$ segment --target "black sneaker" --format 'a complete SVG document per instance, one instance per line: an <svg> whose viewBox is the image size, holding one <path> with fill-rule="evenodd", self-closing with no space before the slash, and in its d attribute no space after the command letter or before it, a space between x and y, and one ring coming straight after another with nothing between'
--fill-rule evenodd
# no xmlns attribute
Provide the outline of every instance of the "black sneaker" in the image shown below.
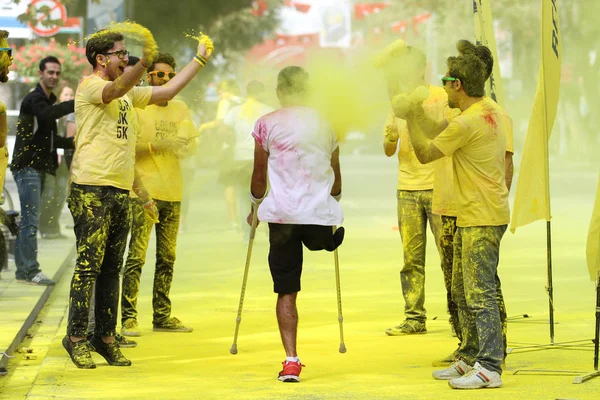
<svg viewBox="0 0 600 400"><path fill-rule="evenodd" d="M72 342L67 334L62 341L63 346L70 356L73 362L78 368L87 369L93 369L97 367L93 360L90 353L91 347L89 341L84 339L77 342Z"/></svg>
<svg viewBox="0 0 600 400"><path fill-rule="evenodd" d="M121 353L118 342L116 340L109 344L103 342L101 338L95 335L91 340L91 344L96 352L105 358L109 365L116 366L131 366L131 361L129 360Z"/></svg>

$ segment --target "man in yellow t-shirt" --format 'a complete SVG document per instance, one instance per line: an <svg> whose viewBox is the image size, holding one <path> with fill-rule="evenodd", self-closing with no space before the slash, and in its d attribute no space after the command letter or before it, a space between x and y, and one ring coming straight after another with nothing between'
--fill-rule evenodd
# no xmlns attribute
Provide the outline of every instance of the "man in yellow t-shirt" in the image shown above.
<svg viewBox="0 0 600 400"><path fill-rule="evenodd" d="M75 117L78 129L75 138L76 151L71 168L71 184L68 205L73 216L78 255L70 291L69 312L67 334L61 342L78 368L96 368L90 353L90 348L102 355L110 365L128 366L132 363L123 356L115 340L119 292L119 275L130 225L129 191L133 188L144 203L144 207L150 218L158 218L158 209L134 173L136 136L133 126L133 109L172 100L193 78L206 63L213 50L212 42L206 37L198 42L198 55L166 86L144 88L135 86L156 55L157 46L149 31L139 26L144 36L142 60L128 71L124 72L128 62L128 55L122 34L113 30L101 30L92 35L86 44L86 55L93 68L93 74L83 80L77 90L75 101ZM95 282L95 331L91 341L86 340L90 299L94 289Z"/></svg>
<svg viewBox="0 0 600 400"><path fill-rule="evenodd" d="M506 134L512 122L504 110L489 98L485 98L486 65L479 57L469 54L457 57L449 57L447 75L443 78L450 108L458 108L463 112L451 121L446 129L431 141L421 131L420 119L413 112L407 115L410 137L419 161L426 164L440 159L445 156L452 157L453 173L453 191L456 201L457 213L452 282L452 295L458 306L462 338L457 361L448 368L432 373L435 379L449 380L451 388L470 389L502 386L501 374L503 357L502 328L497 299L497 271L500 243L510 218L505 172Z"/></svg>
<svg viewBox="0 0 600 400"><path fill-rule="evenodd" d="M186 125L181 122L186 121L193 126L189 109L183 101L178 99L149 106L138 113L140 128L136 149L136 170L150 196L155 200L159 215L159 223L155 223L145 215L143 201L138 197L131 198L132 226L130 243L122 281L121 316L122 326L121 333L125 336L141 336L137 316L137 301L140 289L140 278L145 261L150 237L154 225L156 233L157 249L152 301L154 331L181 332L191 332L192 328L186 327L176 318L171 316L171 304L169 294L174 271L174 265L176 254L176 244L179 227L182 195L182 176L179 158L177 154L190 140L195 141L195 137L182 137L177 133L185 131L179 128ZM176 76L175 70L176 62L169 53L159 53L147 73L147 81L151 87L163 86Z"/></svg>
<svg viewBox="0 0 600 400"><path fill-rule="evenodd" d="M394 336L426 333L425 286L425 262L428 220L437 245L440 225L440 218L431 212L434 182L434 165L422 165L416 157L409 139L409 130L405 122L391 114L388 118L384 142L384 152L389 158L397 152L399 164L397 195L397 206L398 224L403 246L404 264L400 274L402 291L405 302L405 321L399 325L386 330L387 335ZM415 48L409 46L393 66L393 76L388 75L388 82L390 93L404 92L410 93L419 86L425 86L424 73L426 62L425 54ZM445 97L443 89L429 86L429 96L423 104L431 118L437 120L444 117L439 113L445 108L438 106Z"/></svg>
<svg viewBox="0 0 600 400"><path fill-rule="evenodd" d="M452 272L454 243L454 238L456 231L456 206L452 191L452 162L451 157L444 157L435 163L436 166L432 207L433 212L441 216L440 253L448 297L448 302L451 325L459 340L462 338L458 315L458 307L451 297ZM456 47L460 55L468 54L476 56L486 64L486 81L491 76L494 61L491 52L486 46L476 45L467 40L458 40ZM510 192L513 175L513 163L512 159L514 151L512 123L506 127L505 181L507 187ZM497 276L497 299L503 331L503 338L505 357L507 346L507 315L499 278ZM428 121L434 126L428 131L438 134L446 128L450 120L460 113L459 109L448 108L446 100L446 109L444 120L436 122ZM456 360L457 354L456 350L444 358L433 362L433 366L449 366Z"/></svg>

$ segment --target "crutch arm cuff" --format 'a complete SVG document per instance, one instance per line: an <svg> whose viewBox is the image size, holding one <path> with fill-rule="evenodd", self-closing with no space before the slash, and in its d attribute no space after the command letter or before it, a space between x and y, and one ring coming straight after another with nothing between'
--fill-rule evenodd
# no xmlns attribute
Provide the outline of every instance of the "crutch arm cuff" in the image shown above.
<svg viewBox="0 0 600 400"><path fill-rule="evenodd" d="M260 205L265 198L267 194L267 192L265 192L265 193L261 198L257 198L253 196L252 192L250 192L250 199L252 203L253 204L258 206L259 205Z"/></svg>

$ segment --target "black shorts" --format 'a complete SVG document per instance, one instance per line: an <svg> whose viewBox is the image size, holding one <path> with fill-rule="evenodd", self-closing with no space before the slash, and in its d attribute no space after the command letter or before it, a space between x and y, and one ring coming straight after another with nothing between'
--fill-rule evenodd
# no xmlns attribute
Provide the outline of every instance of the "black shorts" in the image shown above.
<svg viewBox="0 0 600 400"><path fill-rule="evenodd" d="M270 269L274 284L274 292L280 294L286 294L299 292L301 288L300 282L301 278L303 259L303 244L311 251L325 250L329 251L333 251L337 246L333 239L333 226L311 225L301 225L269 223L269 233L270 249L268 258Z"/></svg>

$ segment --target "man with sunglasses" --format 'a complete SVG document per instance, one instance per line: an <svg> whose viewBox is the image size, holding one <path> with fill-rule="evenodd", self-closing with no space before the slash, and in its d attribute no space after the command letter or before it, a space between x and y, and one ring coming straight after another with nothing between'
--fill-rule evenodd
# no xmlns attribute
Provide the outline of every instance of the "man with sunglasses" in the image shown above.
<svg viewBox="0 0 600 400"><path fill-rule="evenodd" d="M86 56L93 68L93 73L82 81L77 89L75 115L77 126L75 154L71 169L71 185L68 205L73 216L78 255L74 273L71 283L67 332L62 342L71 359L78 368L92 369L96 367L89 351L94 350L103 356L111 366L128 366L132 364L121 352L115 340L119 295L119 275L131 219L129 192L133 189L141 200L148 217L158 222L158 209L135 172L135 152L136 138L133 109L172 100L194 77L206 63L213 50L212 41L207 37L200 38L195 58L166 86L135 87L156 56L157 46L150 32L138 25L143 34L143 56L140 62L127 72L128 54L121 32L106 29L93 33L86 44ZM91 340L86 339L90 301L93 291L95 283L95 332Z"/></svg>
<svg viewBox="0 0 600 400"><path fill-rule="evenodd" d="M457 215L455 200L452 192L453 182L451 157L444 157L443 159L435 163L436 167L433 202L432 208L434 213L441 215L442 224L440 239L440 251L446 287L449 296L449 304L453 304L450 310L452 318L457 322L453 324L460 344L462 337L460 326L456 326L459 322L458 309L454 301L450 303L451 297L453 254ZM474 44L465 39L457 41L456 48L460 55L469 54L480 58L486 66L486 82L493 71L494 62L492 53L486 46ZM505 183L510 192L513 175L513 132L510 128L506 132L505 175ZM499 277L497 275L497 300L502 324L504 351L506 358L507 340L507 315ZM429 127L427 131L436 135L445 129L450 119L447 115L443 120L421 120L421 125L425 124ZM447 356L432 363L435 367L448 366L455 362L457 357L457 349ZM447 80L444 76L441 83L445 86Z"/></svg>
<svg viewBox="0 0 600 400"><path fill-rule="evenodd" d="M138 112L140 129L136 146L136 169L149 194L155 200L158 211L159 223L155 223L146 217L142 200L136 197L131 199L132 221L131 237L123 274L121 306L122 326L121 333L125 336L141 336L138 322L137 301L140 289L140 279L145 260L152 228L155 228L157 249L152 301L153 309L153 330L167 332L192 332L192 328L184 326L179 319L171 316L171 303L169 295L173 275L183 187L181 168L178 154L193 138L179 136L185 129L179 129L193 124L189 108L183 101L176 99L151 105ZM151 87L160 87L171 81L176 75L175 71L176 63L173 57L167 53L159 53L146 74L147 81Z"/></svg>
<svg viewBox="0 0 600 400"><path fill-rule="evenodd" d="M54 285L54 281L49 278L41 271L37 256L37 235L44 178L45 174L55 175L58 165L57 148L73 149L73 138L62 137L58 133L56 120L74 111L74 100L53 104L58 100L53 91L59 82L61 74L61 64L55 56L49 56L42 59L39 64L39 82L35 89L26 95L21 104L11 169L16 182L22 211L15 251L16 275L17 281L38 285Z"/></svg>
<svg viewBox="0 0 600 400"><path fill-rule="evenodd" d="M408 121L410 138L419 161L425 164L441 159L445 156L452 157L453 175L453 193L456 199L457 229L454 238L454 252L452 286L452 296L458 306L462 340L457 359L449 368L432 373L435 379L448 380L451 387L461 389L473 389L502 386L501 376L503 355L502 326L497 298L497 271L500 242L510 219L505 167L505 154L507 146L507 132L511 131L512 121L503 109L485 95L486 64L474 54L465 54L461 56L448 58L448 72L442 79L448 98L449 107L461 109L461 114L453 119L443 131L432 140L425 136L421 121L425 119L423 109L420 105L413 107L405 117Z"/></svg>

